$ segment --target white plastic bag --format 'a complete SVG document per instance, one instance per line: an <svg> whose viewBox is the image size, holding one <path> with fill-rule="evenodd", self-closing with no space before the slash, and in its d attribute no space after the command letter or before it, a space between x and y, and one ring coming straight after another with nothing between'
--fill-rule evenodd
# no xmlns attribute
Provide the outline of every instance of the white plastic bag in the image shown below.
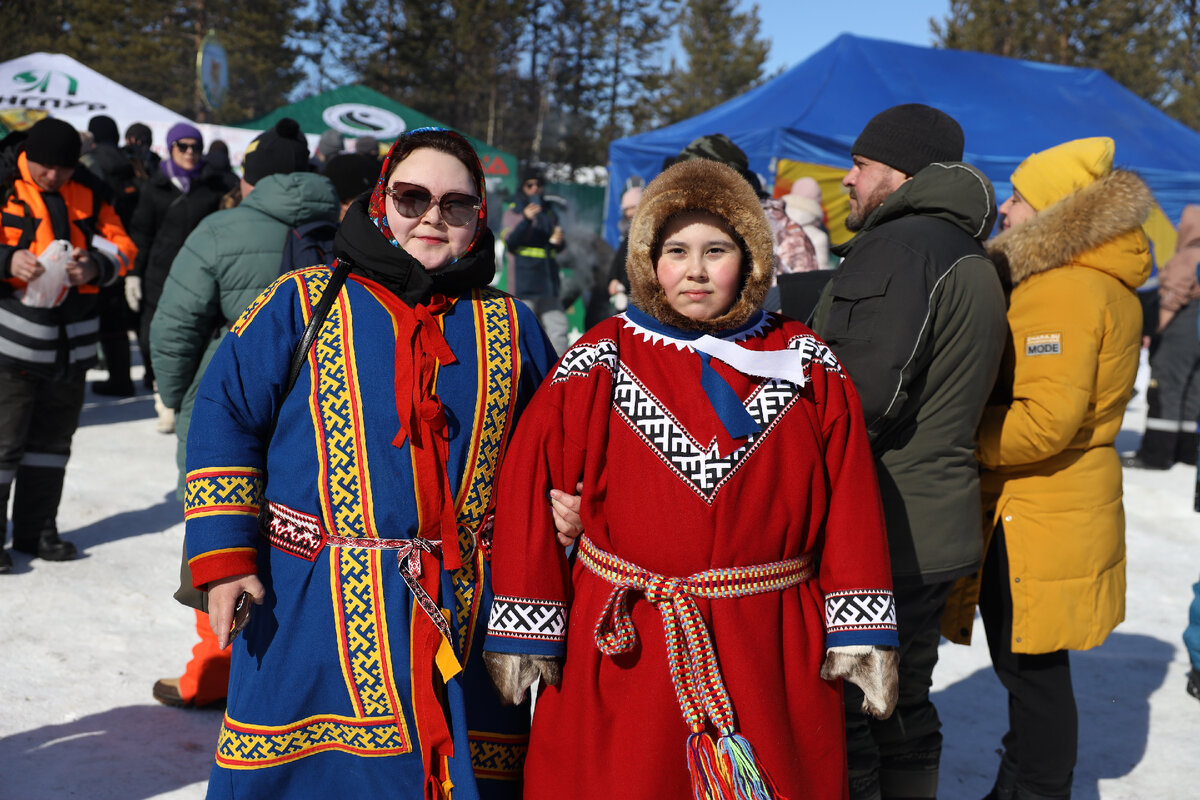
<svg viewBox="0 0 1200 800"><path fill-rule="evenodd" d="M38 256L38 260L45 270L42 274L28 283L22 298L23 305L41 308L50 308L59 305L66 297L70 288L67 266L72 260L73 245L67 240L55 240Z"/></svg>

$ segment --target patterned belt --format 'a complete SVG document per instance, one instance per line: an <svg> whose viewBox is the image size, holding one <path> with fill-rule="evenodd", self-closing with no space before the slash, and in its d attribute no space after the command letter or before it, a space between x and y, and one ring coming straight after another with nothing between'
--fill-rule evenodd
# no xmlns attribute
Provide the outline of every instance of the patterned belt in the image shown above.
<svg viewBox="0 0 1200 800"><path fill-rule="evenodd" d="M260 513L260 531L275 547L313 561L324 545L379 550L396 550L399 573L418 603L449 643L453 641L448 621L436 603L419 583L422 574L421 553L427 552L439 557L441 542L422 538L402 539L386 539L374 537L347 537L332 535L325 532L318 518L274 502L267 502Z"/></svg>
<svg viewBox="0 0 1200 800"><path fill-rule="evenodd" d="M597 548L586 536L580 536L579 558L584 567L614 586L594 631L598 649L609 656L630 651L638 643L626 596L632 591L641 591L662 616L672 684L685 719L692 732L688 742L689 764L697 797L737 797L748 781L762 792L761 797L775 797L775 790L746 740L736 734L732 704L722 679L709 633L694 598L735 598L787 589L810 579L814 573L811 554L755 566L712 569L686 577L671 577L654 573ZM715 748L705 730L706 716L721 735Z"/></svg>

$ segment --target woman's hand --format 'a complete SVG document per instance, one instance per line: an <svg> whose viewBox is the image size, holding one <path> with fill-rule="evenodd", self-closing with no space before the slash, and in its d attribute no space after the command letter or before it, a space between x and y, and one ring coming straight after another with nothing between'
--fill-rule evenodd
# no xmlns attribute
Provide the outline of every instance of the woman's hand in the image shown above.
<svg viewBox="0 0 1200 800"><path fill-rule="evenodd" d="M243 592L248 593L256 605L261 605L265 597L265 588L255 574L246 574L222 579L208 583L210 625L217 638L220 649L225 649L231 641L231 630L236 602Z"/></svg>
<svg viewBox="0 0 1200 800"><path fill-rule="evenodd" d="M549 492L556 530L556 536L559 543L564 547L569 547L583 533L583 526L580 514L582 486L580 481L574 490L578 493L572 496L563 491L554 489Z"/></svg>

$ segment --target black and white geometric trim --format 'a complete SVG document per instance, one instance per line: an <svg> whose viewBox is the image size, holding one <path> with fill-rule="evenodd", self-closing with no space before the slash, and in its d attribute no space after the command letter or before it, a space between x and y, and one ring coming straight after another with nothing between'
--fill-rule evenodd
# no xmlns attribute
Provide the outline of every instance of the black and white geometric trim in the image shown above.
<svg viewBox="0 0 1200 800"><path fill-rule="evenodd" d="M551 382L555 383L573 376L586 376L595 366L599 365L609 370L610 374L615 373L618 361L618 353L615 341L606 338L593 344L583 344L572 347L565 352L556 370Z"/></svg>
<svg viewBox="0 0 1200 800"><path fill-rule="evenodd" d="M493 600L487 633L492 636L532 640L560 642L565 640L567 618L566 607L564 603L516 598L497 595Z"/></svg>
<svg viewBox="0 0 1200 800"><path fill-rule="evenodd" d="M617 412L649 448L706 503L711 504L721 488L768 436L799 395L798 387L786 381L768 381L758 387L745 402L746 409L760 426L760 431L748 437L745 445L723 457L718 454L716 439L704 445L697 441L634 374L622 364L614 380L613 405Z"/></svg>
<svg viewBox="0 0 1200 800"><path fill-rule="evenodd" d="M861 590L859 591L836 592L826 595L825 602L826 626L827 635L837 632L896 629L896 610L892 592L887 590Z"/></svg>
<svg viewBox="0 0 1200 800"><path fill-rule="evenodd" d="M845 379L845 374L838 360L829 347L812 336L802 335L789 340L788 349L798 349L805 364L816 362L822 364L826 373L834 373Z"/></svg>

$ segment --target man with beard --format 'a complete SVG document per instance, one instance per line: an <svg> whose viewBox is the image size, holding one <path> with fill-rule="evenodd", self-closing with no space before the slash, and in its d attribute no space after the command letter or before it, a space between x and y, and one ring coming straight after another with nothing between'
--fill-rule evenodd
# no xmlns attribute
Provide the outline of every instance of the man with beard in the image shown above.
<svg viewBox="0 0 1200 800"><path fill-rule="evenodd" d="M844 258L815 308L812 328L827 341L859 390L877 470L886 519L900 640L899 704L889 720L870 719L862 710L862 692L846 684L847 737L851 799L935 798L941 747L940 721L928 695L940 636L940 619L954 579L977 571L982 559L981 509L974 435L996 377L1006 334L1005 299L1000 281L982 246L997 217L993 186L978 170L961 162L964 136L957 122L941 111L921 104L903 104L884 110L871 119L852 147L853 166L842 182L848 188L851 210L846 226L857 234L833 251Z"/></svg>

